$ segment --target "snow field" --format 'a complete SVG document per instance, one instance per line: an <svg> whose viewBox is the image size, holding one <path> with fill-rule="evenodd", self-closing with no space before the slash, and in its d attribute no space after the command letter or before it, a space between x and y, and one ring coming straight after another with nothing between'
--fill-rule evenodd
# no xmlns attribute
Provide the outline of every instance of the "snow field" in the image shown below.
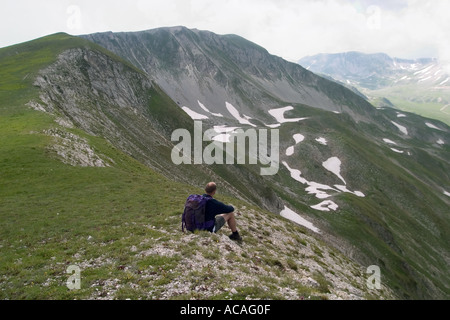
<svg viewBox="0 0 450 320"><path fill-rule="evenodd" d="M320 233L320 230L316 227L310 222L303 218L298 214L292 210L285 206L283 210L280 213L281 216L296 223L305 227L317 233Z"/></svg>
<svg viewBox="0 0 450 320"><path fill-rule="evenodd" d="M277 121L279 125L280 124L290 122L296 122L308 119L309 118L285 118L284 113L286 112L295 109L291 106L287 106L287 107L272 109L267 112L274 117Z"/></svg>
<svg viewBox="0 0 450 320"><path fill-rule="evenodd" d="M408 135L408 131L407 128L393 121L390 122L395 125L403 134Z"/></svg>

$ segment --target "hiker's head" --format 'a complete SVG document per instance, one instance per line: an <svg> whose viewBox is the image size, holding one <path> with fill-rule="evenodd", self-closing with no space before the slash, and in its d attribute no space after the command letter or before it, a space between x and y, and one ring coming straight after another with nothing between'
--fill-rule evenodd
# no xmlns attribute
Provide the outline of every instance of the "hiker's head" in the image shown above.
<svg viewBox="0 0 450 320"><path fill-rule="evenodd" d="M214 182L210 182L206 185L205 190L206 194L213 196L215 194L217 187L215 183Z"/></svg>

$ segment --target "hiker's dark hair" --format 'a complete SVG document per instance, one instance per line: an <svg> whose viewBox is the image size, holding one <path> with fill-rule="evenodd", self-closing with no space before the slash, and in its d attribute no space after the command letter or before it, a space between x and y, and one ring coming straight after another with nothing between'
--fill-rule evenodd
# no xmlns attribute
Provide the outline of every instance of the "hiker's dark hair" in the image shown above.
<svg viewBox="0 0 450 320"><path fill-rule="evenodd" d="M205 192L208 194L210 194L214 192L215 190L216 192L217 187L215 183L214 182L210 182L206 185L205 190Z"/></svg>

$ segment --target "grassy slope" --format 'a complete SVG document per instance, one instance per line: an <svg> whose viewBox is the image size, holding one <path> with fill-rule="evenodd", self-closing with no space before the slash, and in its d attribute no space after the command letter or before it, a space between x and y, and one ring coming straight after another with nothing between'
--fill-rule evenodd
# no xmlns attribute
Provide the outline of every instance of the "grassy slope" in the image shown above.
<svg viewBox="0 0 450 320"><path fill-rule="evenodd" d="M380 98L387 97L395 107L401 110L414 113L428 118L440 120L450 126L450 108L445 108L445 103L438 102L438 97L448 102L450 99L450 94L447 90L430 88L428 89L421 88L416 85L406 85L402 86L394 86L383 89L371 91L366 89L360 89L369 96Z"/></svg>
<svg viewBox="0 0 450 320"><path fill-rule="evenodd" d="M104 250L92 245L86 253L85 248L89 236L95 239L95 243L105 243L134 233L145 234L146 228L142 226L149 224L164 226L179 219L179 204L183 202L186 194L194 191L188 187L171 182L118 151L101 138L91 137L73 128L74 133L87 138L96 150L113 159L116 164L108 168L93 168L73 167L62 163L48 148L53 139L42 133L46 129L57 126L50 115L32 110L24 105L31 98L36 98L37 92L30 84L38 70L55 60L57 54L63 50L81 45L86 42L63 34L58 34L29 43L2 49L0 55L2 65L0 79L0 218L1 222L0 239L2 248L0 252L1 298L64 298L68 290L63 286L46 286L42 284L52 275L61 275L73 259L73 255L81 250L85 258L96 257ZM110 250L112 257L127 259L121 244ZM49 268L49 260L60 266L55 270ZM101 278L97 271L95 277ZM121 227L130 224L128 228Z"/></svg>
<svg viewBox="0 0 450 320"><path fill-rule="evenodd" d="M188 278L190 292L180 296L202 298L213 297L242 299L246 297L263 298L283 298L276 290L287 288L299 295L318 297L330 292L332 285L319 270L312 273L311 266L301 265L309 259L320 269L325 265L317 256L326 256L344 263L342 258L337 252L320 249L318 241L306 240L301 228L287 224L279 216L270 216L271 223L260 225L260 212L252 210L251 218L245 218L247 225L241 229L248 243L237 260L260 269L266 275L254 281L254 270L244 267L239 271L249 282L244 281L230 293L222 279L230 280L227 270L235 262L233 254L222 262L229 265L212 271L209 266L183 274L175 272L182 260L200 251L204 259L219 259L222 249L240 250L223 244L223 236L192 235L189 239L191 245L185 246L186 238L179 232L181 208L187 194L202 192L195 188L168 180L119 151L101 137L90 136L78 129L65 129L86 139L95 151L115 161L113 166L104 168L71 166L63 163L49 147L54 142L43 130L58 127L52 115L32 110L24 105L31 99L37 99L38 92L31 83L38 70L54 61L60 51L87 43L63 34L59 34L0 50L0 172L0 299L149 298L176 298L178 293L166 294L167 288L177 277ZM74 263L82 268L82 290L69 291L65 284L68 278L67 267ZM287 257L279 258L280 248L273 244L280 239L267 228L274 225L277 220L277 232L292 234ZM210 281L219 286L217 291L209 296L192 290L206 270ZM316 287L306 287L291 276L299 277L303 272L310 272L317 283ZM180 251L174 255L162 255L151 251L161 247ZM350 274L356 277L348 280L356 283L361 271L353 266ZM224 198L240 208L245 207L241 201ZM265 241L260 241L261 230L265 230ZM301 243L303 251L297 249Z"/></svg>
<svg viewBox="0 0 450 320"><path fill-rule="evenodd" d="M67 166L47 151L46 146L50 144L49 138L40 134L30 134L30 131L40 131L44 128L52 125L45 116L33 111L25 111L8 117L2 117L1 130L0 169L2 173L0 197L1 241L1 252L2 298L51 298L64 297L64 288L43 286L45 280L63 272L67 264L74 263L73 255L80 252L85 260L100 256L106 249L91 245L86 252L87 238L92 236L95 244L106 243L134 234L145 234L145 225L151 224L161 226L174 222L170 217L179 221L179 209L177 205L183 202L184 195L192 190L169 181L121 154L98 138L89 138L96 149L115 160L116 166L109 168L88 168ZM124 244L119 244L109 250L111 258L126 259L127 253L124 249ZM50 261L59 266L54 270L49 268ZM102 278L101 271L96 271L93 277ZM62 296L52 290L63 290Z"/></svg>
<svg viewBox="0 0 450 320"><path fill-rule="evenodd" d="M39 93L30 85L38 70L55 60L58 53L68 48L90 45L86 41L62 34L58 34L29 43L0 50L0 99L0 247L0 280L0 298L78 298L107 297L107 288L125 284L114 297L149 297L148 292L154 292L153 297L163 298L165 288L179 276L172 272L185 256L193 255L196 249L182 246L184 238L178 231L180 224L180 208L187 194L202 191L170 181L118 151L102 138L89 136L76 128L70 131L87 139L97 152L114 160L115 165L108 168L84 168L65 165L47 148L53 140L42 132L46 129L57 126L51 116L30 109L23 105ZM391 248L386 245L386 225L395 225L395 229L405 229L412 235L416 231L415 216L407 221L397 221L396 214L399 209L392 205L399 199L385 200L385 180L366 182L376 188L370 198L361 199L342 194L351 206L343 207L339 216L330 216L329 221L333 228L357 242L371 242L365 248L372 251L368 256L379 256L384 253L383 261L369 261L383 266L387 261L394 278L405 278L391 285L404 286L405 282L411 282L411 287L416 286L412 276L404 272L403 259L395 250L395 242L405 240L397 235ZM244 234L249 245L239 258L241 263L264 258L265 267L272 265L283 270L305 269L310 267L296 265L306 254L291 248L287 259L269 253L265 247L271 247L270 229L264 236L265 242L260 237L263 226L245 218ZM69 276L64 272L69 264L83 265L83 290L69 292L63 283ZM273 292L262 291L255 285L239 288L234 298L242 298L246 296L280 298L275 292L275 284L261 278L264 284L272 288ZM183 255L164 256L139 254L159 246L178 251ZM352 150L370 159L374 146L363 146L355 140ZM334 117L322 119L314 128L319 135L324 127L336 128ZM153 92L155 110L164 109L167 97ZM319 297L323 292L304 287L292 280L291 289L305 291ZM392 171L393 176L399 175L397 166L383 163L381 159L375 163L384 171ZM221 248L217 247L211 251L201 247L203 257L218 258ZM432 200L425 185L417 185L418 190ZM444 238L432 240L445 248ZM299 228L289 228L289 232L299 235ZM246 205L234 199L226 199L240 206ZM205 268L211 279L220 279ZM308 207L298 207L299 212L308 210L314 214ZM303 238L297 238L300 244L310 243ZM319 255L315 255L316 262L323 264ZM387 207L379 213L380 202ZM279 282L288 282L289 278L280 278ZM215 239L222 244L221 238L213 238L213 246ZM423 250L418 246L409 250ZM154 283L147 279L154 275ZM207 236L203 242L212 242ZM132 284L138 284L140 288L133 288ZM401 161L401 156L391 155ZM411 178L402 175L402 180ZM380 232L375 234L373 226ZM273 252L280 248L273 246Z"/></svg>
<svg viewBox="0 0 450 320"><path fill-rule="evenodd" d="M305 193L303 186L292 180L286 170L281 167L280 176L283 186L289 187L295 194L284 193L284 200L291 204L293 209L329 223L328 232L346 240L365 255L361 261L368 264L376 264L382 267L386 280L404 298L420 299L434 295L429 288L425 288L419 273L423 274L446 294L447 290L448 276L446 272L446 257L441 256L448 246L448 205L436 196L436 189L431 188L432 182L445 187L448 181L445 175L440 176L436 168L445 168L445 161L438 161L422 149L429 148L421 141L409 140L406 144L414 155L408 157L394 153L382 141L384 133L369 125L363 125L358 129L345 121L345 115L317 114L307 108L302 108L302 112L292 113L291 117L308 116L312 119L299 125L295 124L285 125L281 131L281 141L291 141L294 133L306 134L305 141L320 136L326 136L329 146L314 148L303 143L296 146L297 159L295 163L291 158L286 161L293 167L301 170L304 177L330 185L324 181L325 176L311 176L313 166L321 166L321 162L331 156L338 156L343 162L342 173L352 190L362 190L366 195L365 199L348 194L340 194L335 198L341 209L335 213L318 212L308 207L315 201L305 202L306 196L300 197L296 196ZM310 159L312 154L322 161L315 163ZM418 117L417 127L424 121ZM440 271L428 271L435 268Z"/></svg>

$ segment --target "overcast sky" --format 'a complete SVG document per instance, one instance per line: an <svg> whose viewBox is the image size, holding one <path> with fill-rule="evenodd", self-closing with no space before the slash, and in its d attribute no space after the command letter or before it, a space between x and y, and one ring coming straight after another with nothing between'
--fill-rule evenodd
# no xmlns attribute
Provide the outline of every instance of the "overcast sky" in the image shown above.
<svg viewBox="0 0 450 320"><path fill-rule="evenodd" d="M11 45L61 31L74 35L107 31L137 31L160 27L181 25L202 30L209 30L219 34L238 34L266 48L269 52L291 61L295 61L305 56L320 53L330 53L350 51L359 51L369 53L384 52L392 56L404 58L435 57L450 63L450 0L310 0L41 0L2 0L0 6L0 47Z"/></svg>

